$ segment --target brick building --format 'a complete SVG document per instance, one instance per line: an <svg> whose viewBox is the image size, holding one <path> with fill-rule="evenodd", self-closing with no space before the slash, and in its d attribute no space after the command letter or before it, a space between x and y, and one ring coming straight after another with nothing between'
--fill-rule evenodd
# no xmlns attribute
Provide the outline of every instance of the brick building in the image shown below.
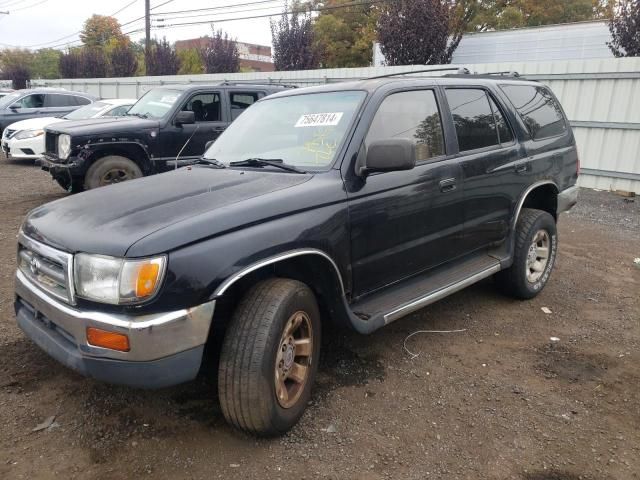
<svg viewBox="0 0 640 480"><path fill-rule="evenodd" d="M242 71L249 70L249 71L264 72L274 71L274 66L270 46L259 45L242 42L236 42L240 59L240 67ZM176 41L175 45L177 51L193 48L199 49L205 46L210 37L201 37L199 38Z"/></svg>

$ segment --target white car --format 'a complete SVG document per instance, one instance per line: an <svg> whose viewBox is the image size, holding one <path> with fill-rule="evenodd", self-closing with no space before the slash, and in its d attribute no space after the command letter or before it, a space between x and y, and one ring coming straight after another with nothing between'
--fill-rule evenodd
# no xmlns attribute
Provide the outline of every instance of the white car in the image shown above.
<svg viewBox="0 0 640 480"><path fill-rule="evenodd" d="M45 141L44 128L55 123L73 120L84 120L94 118L114 116L124 116L129 109L136 101L135 99L110 99L108 100L100 100L80 108L61 117L44 117L34 118L17 122L10 125L4 130L1 142L2 149L6 156L17 159L38 159L45 153Z"/></svg>

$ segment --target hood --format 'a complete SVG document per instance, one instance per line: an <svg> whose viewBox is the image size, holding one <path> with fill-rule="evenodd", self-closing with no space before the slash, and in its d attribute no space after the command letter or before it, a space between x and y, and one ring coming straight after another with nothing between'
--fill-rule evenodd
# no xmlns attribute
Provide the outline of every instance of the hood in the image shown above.
<svg viewBox="0 0 640 480"><path fill-rule="evenodd" d="M162 250L129 252L129 256L142 256L169 251L185 244L257 221L265 216L265 208L273 215L299 207L301 192L290 192L297 200L292 202L287 191L295 190L311 179L313 175L202 167L187 167L175 171L100 188L68 197L44 205L31 211L23 225L24 232L32 238L69 252L85 252L116 256L125 256L133 244L154 233L163 237L162 245L153 247ZM172 226L180 235L163 235L164 229Z"/></svg>
<svg viewBox="0 0 640 480"><path fill-rule="evenodd" d="M63 119L55 117L39 117L35 118L19 121L8 126L9 129L18 131L23 130L33 130L42 129L50 125L64 121Z"/></svg>
<svg viewBox="0 0 640 480"><path fill-rule="evenodd" d="M130 136L131 132L135 132L139 130L158 128L159 122L155 120L140 118L131 116L129 117L105 117L83 120L61 122L48 130L55 132L68 134L74 137L78 137L90 135L113 134L121 133Z"/></svg>

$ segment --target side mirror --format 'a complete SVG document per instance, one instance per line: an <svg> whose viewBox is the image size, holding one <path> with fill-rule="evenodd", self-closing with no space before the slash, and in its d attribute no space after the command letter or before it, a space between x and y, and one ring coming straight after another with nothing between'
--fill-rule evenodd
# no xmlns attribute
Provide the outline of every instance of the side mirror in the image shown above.
<svg viewBox="0 0 640 480"><path fill-rule="evenodd" d="M13 105L10 106L9 109L15 112L16 111L20 109L21 107L18 105L13 104Z"/></svg>
<svg viewBox="0 0 640 480"><path fill-rule="evenodd" d="M409 139L391 139L372 142L368 147L364 166L360 168L359 175L365 175L372 172L384 172L410 170L414 168L416 161L416 150L414 142Z"/></svg>
<svg viewBox="0 0 640 480"><path fill-rule="evenodd" d="M213 145L215 141L213 140L209 141L205 144L205 152Z"/></svg>
<svg viewBox="0 0 640 480"><path fill-rule="evenodd" d="M188 124L195 124L195 113L192 111L179 111L175 118L174 123L177 126Z"/></svg>

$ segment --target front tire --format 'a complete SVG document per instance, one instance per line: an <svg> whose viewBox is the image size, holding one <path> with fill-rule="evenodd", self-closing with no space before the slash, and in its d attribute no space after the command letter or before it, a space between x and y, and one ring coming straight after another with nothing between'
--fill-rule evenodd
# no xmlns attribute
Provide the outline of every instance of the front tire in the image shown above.
<svg viewBox="0 0 640 480"><path fill-rule="evenodd" d="M138 178L143 176L142 170L136 163L128 158L122 156L110 155L96 160L91 166L87 172L85 177L84 186L87 190Z"/></svg>
<svg viewBox="0 0 640 480"><path fill-rule="evenodd" d="M290 279L274 278L257 283L243 298L233 316L225 334L219 365L218 390L222 411L227 421L235 427L250 433L262 436L270 436L283 434L294 426L302 415L310 398L311 388L317 372L320 344L321 324L319 310L314 294L304 283Z"/></svg>
<svg viewBox="0 0 640 480"><path fill-rule="evenodd" d="M557 232L555 219L547 212L535 209L522 209L517 224L515 234L515 242L514 261L511 267L500 272L495 275L497 285L503 292L511 296L522 299L531 299L540 293L548 281L555 262L557 247Z"/></svg>

